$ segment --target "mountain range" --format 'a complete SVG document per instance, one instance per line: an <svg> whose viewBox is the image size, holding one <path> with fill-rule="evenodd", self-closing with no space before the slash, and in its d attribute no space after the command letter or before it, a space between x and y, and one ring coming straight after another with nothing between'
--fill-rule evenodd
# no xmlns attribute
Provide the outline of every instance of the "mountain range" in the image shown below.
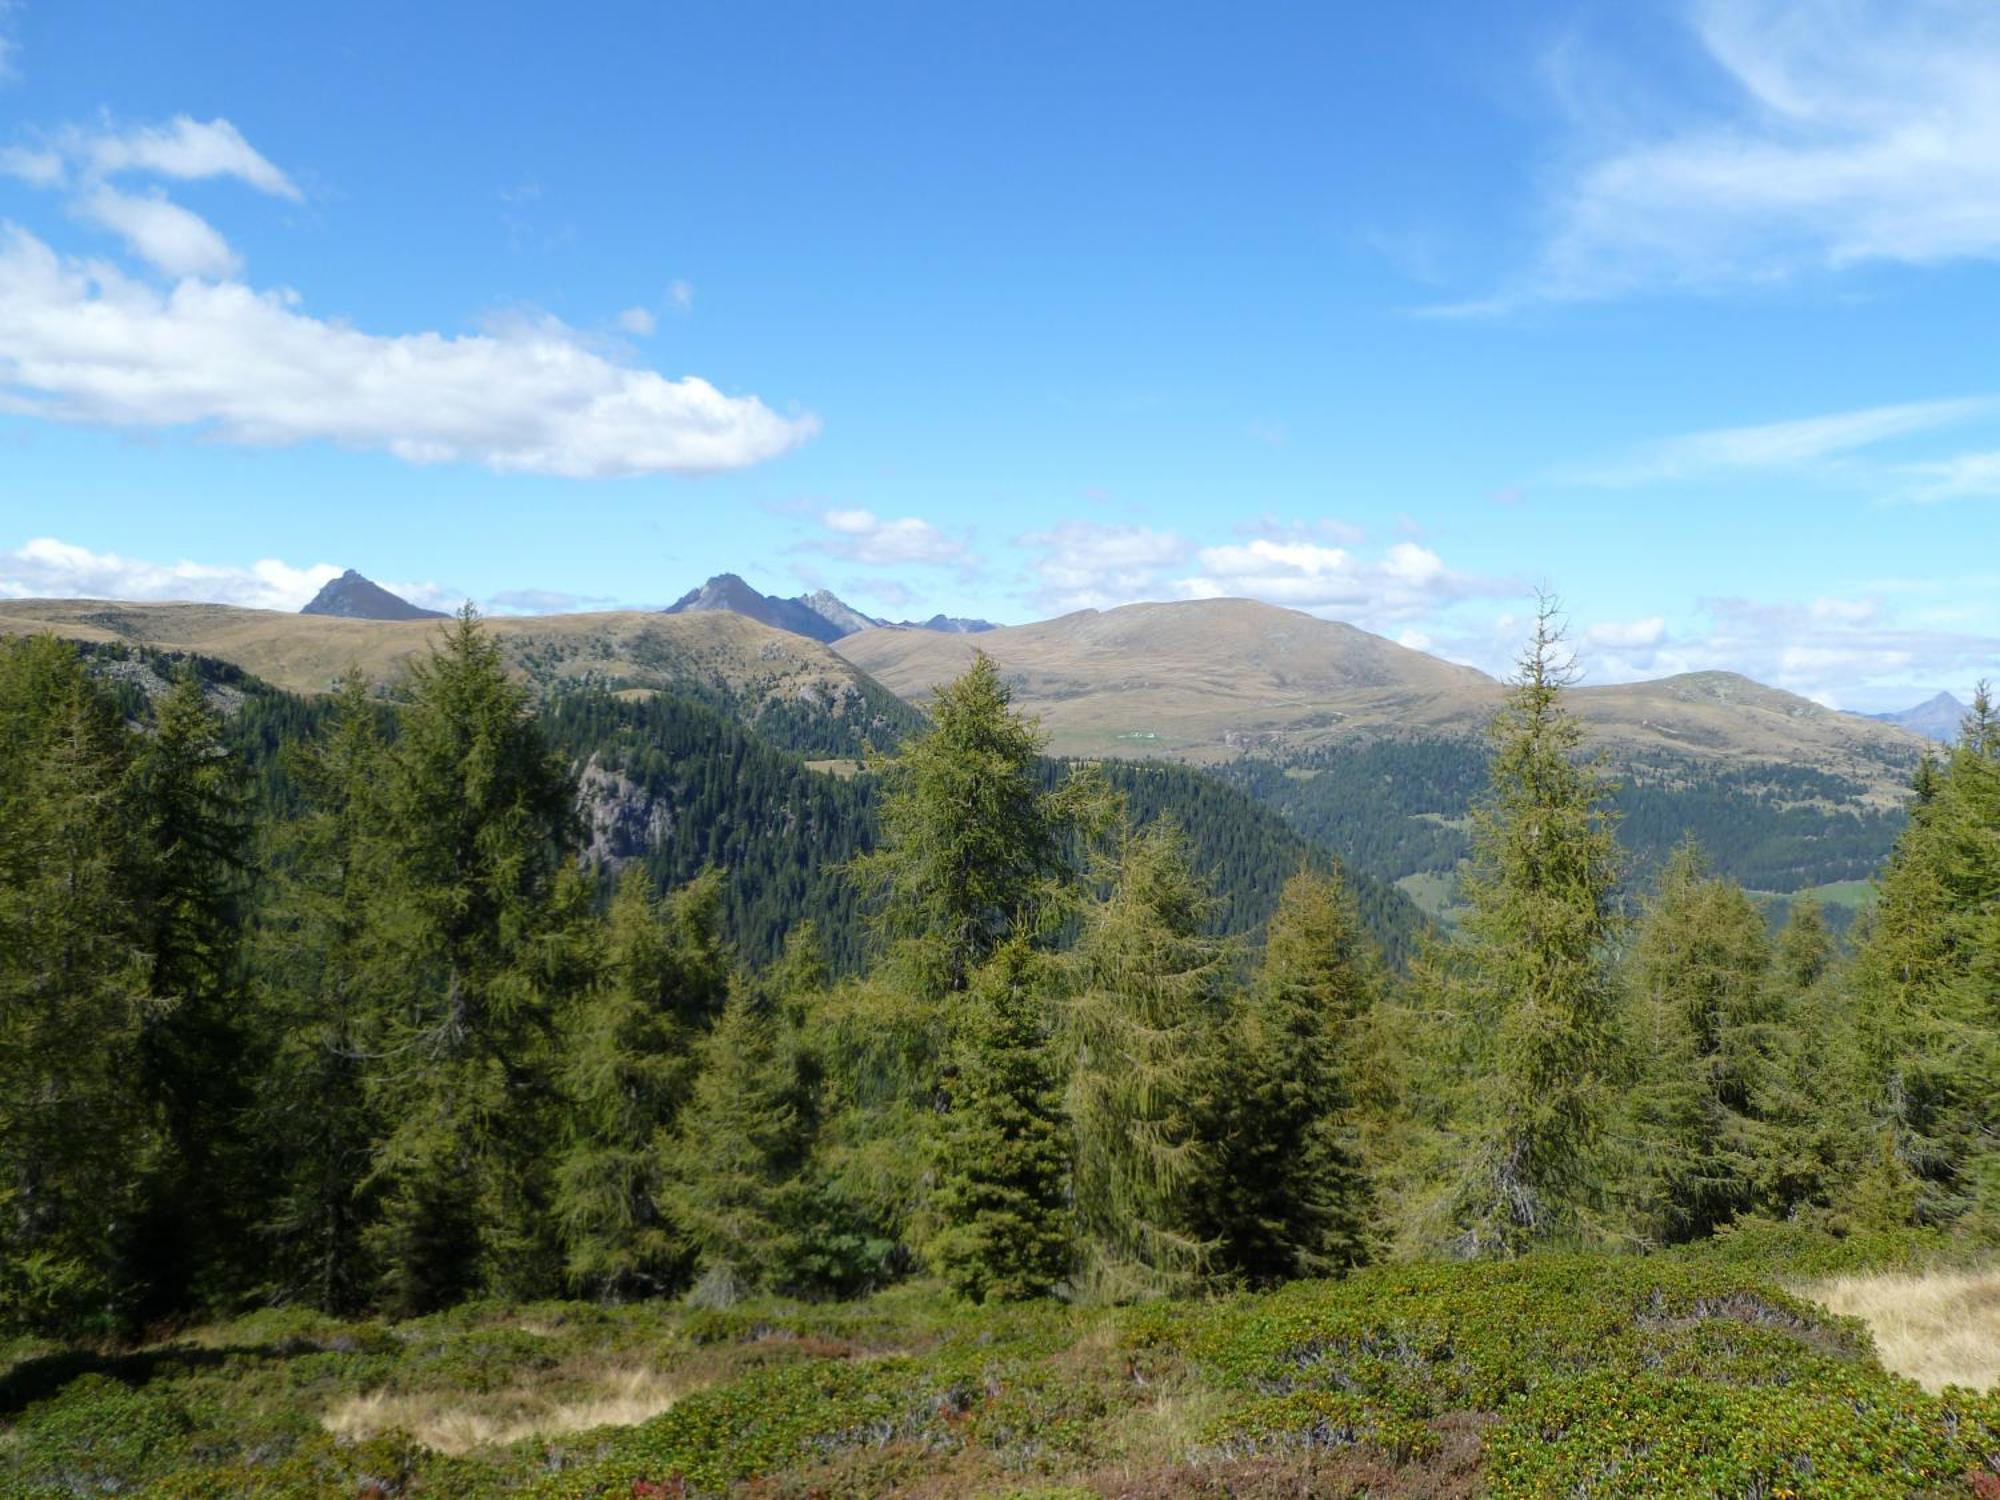
<svg viewBox="0 0 2000 1500"><path fill-rule="evenodd" d="M1243 599L1141 604L966 634L880 624L846 634L832 595L773 601L725 574L674 610L490 618L486 624L510 669L551 701L583 687L632 701L662 694L695 701L808 761L850 762L868 747L887 748L920 724L928 697L983 650L994 659L1058 757L1168 761L1217 772L1306 835L1437 910L1448 904L1452 873L1464 851L1464 812L1484 780L1483 729L1506 692L1494 678L1339 622ZM1899 827L1911 773L1931 742L1902 724L1838 712L1732 673L1702 671L1649 682L1572 688L1569 700L1615 777L1636 879L1684 834L1697 833L1723 869L1759 889L1785 891L1856 881L1878 865ZM0 633L37 633L214 658L292 692L323 693L351 670L386 684L437 638L435 618L372 619L325 612L291 614L198 603L136 604L84 600L0 600ZM833 634L836 644L754 617L753 609Z"/></svg>
<svg viewBox="0 0 2000 1500"><path fill-rule="evenodd" d="M870 631L842 639L838 653L904 699L921 706L935 686L958 676L977 649L992 657L1016 688L1017 702L1040 717L1055 753L1086 756L1141 754L1217 764L1248 754L1288 760L1332 744L1402 736L1474 736L1505 695L1504 684L1472 668L1449 663L1348 625L1248 599L1137 604L996 630L973 642L906 632ZM1570 698L1593 743L1622 767L1715 764L1804 766L1854 785L1871 806L1900 806L1922 741L1904 727L1844 714L1729 672L1698 672L1643 683L1576 687Z"/></svg>
<svg viewBox="0 0 2000 1500"><path fill-rule="evenodd" d="M789 599L762 594L732 572L713 576L701 586L688 592L663 612L670 614L723 611L739 614L774 628L827 643L866 630L920 631L955 635L984 633L997 628L989 622L936 615L925 621L891 622L864 614L824 589Z"/></svg>
<svg viewBox="0 0 2000 1500"><path fill-rule="evenodd" d="M1873 719L1898 725L1934 740L1948 743L1956 740L1969 708L1949 692L1941 692L1923 703L1901 711L1869 715Z"/></svg>

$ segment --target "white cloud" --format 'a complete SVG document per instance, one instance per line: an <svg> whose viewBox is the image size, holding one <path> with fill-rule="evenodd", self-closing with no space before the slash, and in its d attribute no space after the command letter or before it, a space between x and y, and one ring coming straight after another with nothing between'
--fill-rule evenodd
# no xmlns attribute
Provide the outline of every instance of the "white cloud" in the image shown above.
<svg viewBox="0 0 2000 1500"><path fill-rule="evenodd" d="M1361 623L1383 623L1417 618L1464 598L1513 591L1515 586L1470 578L1452 571L1435 551L1410 541L1396 542L1378 559L1363 558L1351 549L1303 540L1260 537L1245 543L1203 547L1196 558L1201 572L1177 580L1176 588L1184 598L1247 597L1315 612L1334 613Z"/></svg>
<svg viewBox="0 0 2000 1500"><path fill-rule="evenodd" d="M16 549L0 552L0 597L76 597L140 601L197 600L276 610L298 610L326 583L341 575L342 569L325 563L299 568L274 560L261 560L246 568L183 562L164 564L97 552L52 538L37 538Z"/></svg>
<svg viewBox="0 0 2000 1500"><path fill-rule="evenodd" d="M641 306L631 306L618 313L616 321L622 331L640 337L651 335L656 331L657 320L651 311Z"/></svg>
<svg viewBox="0 0 2000 1500"><path fill-rule="evenodd" d="M830 535L807 546L853 562L878 566L963 564L967 559L967 545L962 539L946 534L927 521L916 517L885 519L866 509L827 510L820 519Z"/></svg>
<svg viewBox="0 0 2000 1500"><path fill-rule="evenodd" d="M689 281L677 279L670 284L668 295L669 304L678 313L686 313L692 310L695 297L695 288Z"/></svg>
<svg viewBox="0 0 2000 1500"><path fill-rule="evenodd" d="M1657 647L1666 637L1667 629L1664 617L1654 616L1626 622L1611 621L1597 622L1586 627L1582 637L1590 645L1616 648Z"/></svg>
<svg viewBox="0 0 2000 1500"><path fill-rule="evenodd" d="M232 274L239 268L239 260L222 236L200 216L175 204L156 191L141 195L127 194L101 184L77 200L73 208L80 217L118 233L134 251L168 275L219 278Z"/></svg>
<svg viewBox="0 0 2000 1500"><path fill-rule="evenodd" d="M1731 598L1704 601L1699 618L1671 631L1659 620L1595 623L1583 629L1581 659L1593 682L1633 681L1702 670L1730 670L1831 706L1907 706L1950 682L1968 683L2000 667L2000 633L1993 632L1991 615L1965 617L1947 629L1935 621L1897 619L1875 599L1824 598L1803 602L1773 602Z"/></svg>
<svg viewBox="0 0 2000 1500"><path fill-rule="evenodd" d="M582 477L728 470L772 458L817 432L816 418L779 416L754 397L729 397L695 376L676 379L611 361L553 319L481 335L375 335L299 312L297 294L187 279L164 293L101 263L62 258L36 237L11 226L0 233L0 410L67 422L122 427L187 427L235 444L280 445L312 440L386 451L411 463L476 462L496 471Z"/></svg>
<svg viewBox="0 0 2000 1500"><path fill-rule="evenodd" d="M1599 107L1579 110L1568 155L1579 162L1552 203L1552 227L1539 267L1522 291L1469 306L1491 312L1530 298L1598 297L1657 287L1703 287L1771 281L1804 271L1876 263L1923 265L2000 256L2000 12L1985 0L1690 0L1689 30L1722 87L1720 105L1659 111L1635 125L1629 88L1589 79L1571 94L1625 95L1615 116ZM1578 64L1572 54L1560 60L1574 77Z"/></svg>
<svg viewBox="0 0 2000 1500"><path fill-rule="evenodd" d="M1038 554L1032 566L1038 581L1032 597L1040 607L1062 612L1111 607L1158 595L1163 586L1162 570L1184 561L1189 547L1179 536L1142 526L1067 521L1048 531L1019 536L1017 544Z"/></svg>

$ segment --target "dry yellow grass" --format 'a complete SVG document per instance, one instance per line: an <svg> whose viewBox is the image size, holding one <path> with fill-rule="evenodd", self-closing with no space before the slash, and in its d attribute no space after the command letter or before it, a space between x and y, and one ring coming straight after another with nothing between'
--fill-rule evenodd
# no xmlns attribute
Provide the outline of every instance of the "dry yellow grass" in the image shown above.
<svg viewBox="0 0 2000 1500"><path fill-rule="evenodd" d="M2000 1268L1974 1272L1935 1272L1919 1275L1882 1274L1836 1278L1807 1286L1804 1293L1837 1314L1859 1318L1869 1327L1884 1365L1937 1393L1950 1384L1982 1390L2000 1388Z"/></svg>
<svg viewBox="0 0 2000 1500"><path fill-rule="evenodd" d="M481 1448L504 1446L526 1437L555 1435L642 1422L667 1410L688 1387L671 1375L649 1368L607 1368L587 1381L589 1393L558 1402L542 1389L519 1387L474 1397L454 1392L393 1393L378 1391L347 1399L323 1416L322 1425L337 1436L366 1439L394 1429L404 1432L426 1447L453 1456Z"/></svg>

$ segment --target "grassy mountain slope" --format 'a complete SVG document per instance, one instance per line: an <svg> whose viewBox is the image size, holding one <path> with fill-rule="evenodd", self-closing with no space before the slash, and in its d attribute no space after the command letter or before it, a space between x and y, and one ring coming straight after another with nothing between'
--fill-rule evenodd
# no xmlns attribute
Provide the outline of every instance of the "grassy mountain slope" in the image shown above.
<svg viewBox="0 0 2000 1500"><path fill-rule="evenodd" d="M994 631L975 640L869 631L837 643L842 655L915 704L956 673L974 650L986 650L1017 686L1021 705L1042 716L1058 754L1142 753L1214 763L1250 753L1285 759L1331 744L1407 735L1475 735L1499 704L1504 686L1476 670L1445 662L1343 624L1243 599L1135 605ZM1621 764L1672 758L1691 765L1802 767L1839 777L1868 808L1896 807L1924 741L1897 726L1857 719L1729 673L1703 672L1646 683L1574 689L1573 702L1595 745Z"/></svg>
<svg viewBox="0 0 2000 1500"><path fill-rule="evenodd" d="M1383 727L1468 717L1468 702L1493 685L1483 674L1409 650L1355 628L1255 602L1232 600L1173 604L1139 604L987 632L973 639L892 631L865 632L839 641L837 650L910 701L922 702L934 686L957 675L978 649L991 654L1018 688L1017 702L1041 716L1057 753L1069 755L1160 754L1200 760L1224 757L1241 749L1304 740L1361 726Z"/></svg>
<svg viewBox="0 0 2000 1500"><path fill-rule="evenodd" d="M543 693L583 687L614 691L671 690L741 718L778 744L810 755L851 755L870 739L893 742L921 719L881 686L818 643L724 612L678 614L628 612L490 619L487 624L512 667ZM379 621L249 610L210 604L134 604L73 600L31 600L0 603L0 632L49 632L78 641L113 642L198 654L231 663L277 686L302 694L324 691L351 667L384 684L433 640L441 627L434 621Z"/></svg>

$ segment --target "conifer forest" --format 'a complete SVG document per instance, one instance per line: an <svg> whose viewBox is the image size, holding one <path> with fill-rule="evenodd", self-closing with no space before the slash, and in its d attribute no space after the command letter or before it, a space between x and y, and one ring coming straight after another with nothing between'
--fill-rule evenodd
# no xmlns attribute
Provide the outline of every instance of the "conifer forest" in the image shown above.
<svg viewBox="0 0 2000 1500"><path fill-rule="evenodd" d="M1635 881L1601 767L1570 710L1560 622L1547 605L1496 718L1452 928L1420 926L1314 845L1278 839L1198 774L1045 758L1043 737L984 655L851 780L825 775L691 704L531 696L468 608L392 688L296 699L195 660L149 664L35 635L0 641L0 1306L0 1490L10 1494L1174 1494L1991 1494L2000 1480L2000 1396L1896 1376L1811 1290L1844 1275L1977 1272L2000 1239L2000 707L1981 693L1955 742L1921 764L1872 909L1843 938L1808 898L1778 925L1689 838ZM698 779L670 854L593 856L579 778L619 747L633 775ZM758 832L777 816L811 861L778 861Z"/></svg>

